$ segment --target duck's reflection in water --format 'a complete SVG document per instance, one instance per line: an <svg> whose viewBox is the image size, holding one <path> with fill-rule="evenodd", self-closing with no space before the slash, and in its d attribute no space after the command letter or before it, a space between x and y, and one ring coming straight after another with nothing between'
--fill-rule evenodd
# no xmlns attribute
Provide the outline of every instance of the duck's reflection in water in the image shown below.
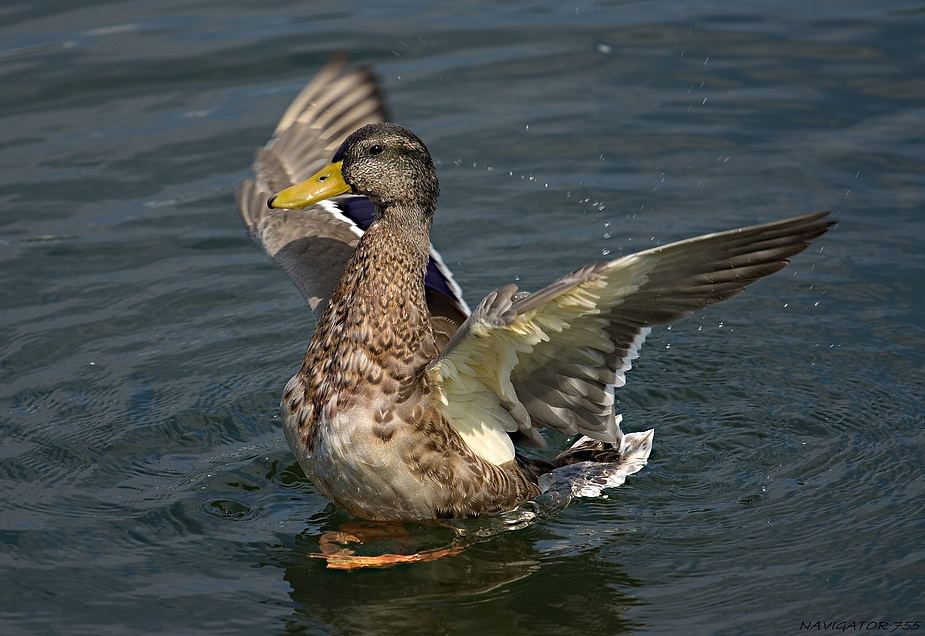
<svg viewBox="0 0 925 636"><path fill-rule="evenodd" d="M627 576L618 565L597 559L583 551L542 553L536 545L559 545L564 539L541 522L568 501L554 496L499 516L428 523L369 522L352 518L331 506L315 518L312 527L299 536L283 558L286 580L292 587L290 597L298 606L286 633L399 634L489 633L522 634L548 633L549 627L570 625L579 633L586 628L609 626L608 632L617 634L633 626L623 617L627 607L639 602L621 590L639 587L642 583Z"/></svg>

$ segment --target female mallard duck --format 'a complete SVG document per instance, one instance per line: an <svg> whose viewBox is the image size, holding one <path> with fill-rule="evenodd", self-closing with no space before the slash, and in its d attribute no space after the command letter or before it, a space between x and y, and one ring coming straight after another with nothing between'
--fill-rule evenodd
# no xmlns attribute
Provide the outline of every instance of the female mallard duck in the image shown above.
<svg viewBox="0 0 925 636"><path fill-rule="evenodd" d="M652 432L622 435L613 397L650 329L691 315L693 311L737 295L749 284L780 269L832 225L821 213L690 239L578 269L532 295L509 285L489 294L470 315L452 278L428 242L439 191L434 164L424 143L406 128L387 122L374 76L362 69L346 71L339 60L327 67L301 94L281 121L276 138L256 155L257 180L244 180L238 190L239 207L251 233L297 284L319 318L300 369L285 388L281 411L286 439L307 476L336 505L351 514L371 519L424 519L471 516L508 510L540 494L539 475L576 462L644 463L651 444ZM542 427L585 437L550 463L517 455L514 443L543 447ZM330 164L318 167L333 152Z"/></svg>

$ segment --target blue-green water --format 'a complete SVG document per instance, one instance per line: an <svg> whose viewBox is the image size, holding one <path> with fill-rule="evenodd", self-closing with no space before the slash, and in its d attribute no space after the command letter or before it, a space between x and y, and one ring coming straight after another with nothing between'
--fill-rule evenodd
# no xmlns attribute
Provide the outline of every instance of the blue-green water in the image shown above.
<svg viewBox="0 0 925 636"><path fill-rule="evenodd" d="M0 8L0 634L622 634L791 634L819 621L853 624L925 620L925 27L922 2L554 2L354 3L14 2ZM379 71L395 120L417 131L436 158L443 191L433 238L473 304L495 287L514 281L532 290L587 262L702 233L830 208L840 224L781 273L683 323L653 332L618 397L626 430L657 429L650 464L605 498L580 501L517 529L474 540L457 556L381 570L336 572L314 557L322 534L348 523L306 480L285 446L276 413L282 386L298 366L314 321L289 279L246 237L234 207L233 190L290 100L333 51L342 49ZM408 526L416 541L439 546L445 529Z"/></svg>

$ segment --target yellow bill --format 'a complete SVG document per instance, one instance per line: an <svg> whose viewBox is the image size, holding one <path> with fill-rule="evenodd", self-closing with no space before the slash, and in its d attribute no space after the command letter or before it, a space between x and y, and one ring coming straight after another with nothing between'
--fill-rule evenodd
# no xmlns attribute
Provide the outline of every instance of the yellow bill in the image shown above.
<svg viewBox="0 0 925 636"><path fill-rule="evenodd" d="M269 208L276 208L295 209L304 207L335 196L352 192L352 188L344 181L341 169L342 161L330 164L304 182L290 187L278 193L270 198L267 203Z"/></svg>

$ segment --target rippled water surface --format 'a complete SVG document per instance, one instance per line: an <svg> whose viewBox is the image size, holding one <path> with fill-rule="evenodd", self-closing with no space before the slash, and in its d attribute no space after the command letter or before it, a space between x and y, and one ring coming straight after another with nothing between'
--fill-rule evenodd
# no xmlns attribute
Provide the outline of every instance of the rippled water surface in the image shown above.
<svg viewBox="0 0 925 636"><path fill-rule="evenodd" d="M355 3L14 2L0 12L0 634L393 634L790 634L821 621L925 621L925 328L925 6L920 2L555 2ZM247 238L234 207L233 190L289 102L332 52L343 48L378 70L395 119L417 131L436 158L443 192L433 238L473 304L493 288L513 281L533 290L583 263L694 235L829 208L840 224L786 269L734 300L652 334L618 398L626 430L656 429L650 464L605 498L579 500L529 520L480 520L458 524L464 550L432 562L350 572L329 569L317 555L328 532L354 527L305 480L285 445L276 413L282 386L298 366L314 322L285 275ZM390 529L406 545L428 550L458 540L450 527L410 525Z"/></svg>

